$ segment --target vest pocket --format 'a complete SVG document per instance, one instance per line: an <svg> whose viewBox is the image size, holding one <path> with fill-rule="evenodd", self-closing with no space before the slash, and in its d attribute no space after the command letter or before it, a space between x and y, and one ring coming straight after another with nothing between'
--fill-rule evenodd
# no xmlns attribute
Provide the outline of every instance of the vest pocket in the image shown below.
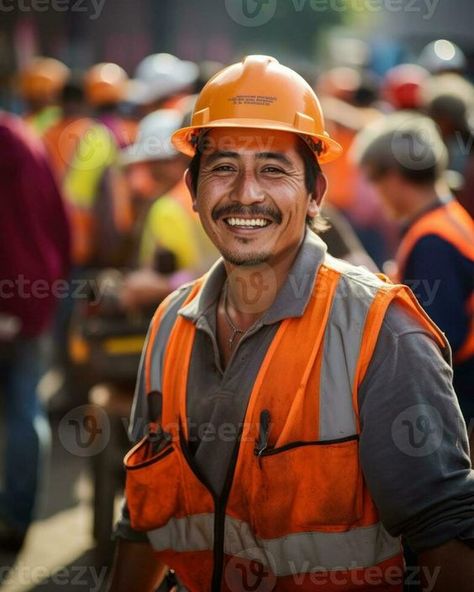
<svg viewBox="0 0 474 592"><path fill-rule="evenodd" d="M254 457L253 478L253 507L258 508L255 512L255 528L259 536L278 536L299 529L310 528L323 531L343 531L362 517L363 483L359 460L358 436L356 436L328 442L300 442L290 443L278 448L267 448Z"/></svg>
<svg viewBox="0 0 474 592"><path fill-rule="evenodd" d="M124 464L126 471L126 479L125 492L132 528L141 531L146 531L158 528L165 525L178 509L183 507L181 497L180 485L181 480L179 459L177 457L175 447L170 443L157 453L153 453L147 436L131 449L124 459Z"/></svg>

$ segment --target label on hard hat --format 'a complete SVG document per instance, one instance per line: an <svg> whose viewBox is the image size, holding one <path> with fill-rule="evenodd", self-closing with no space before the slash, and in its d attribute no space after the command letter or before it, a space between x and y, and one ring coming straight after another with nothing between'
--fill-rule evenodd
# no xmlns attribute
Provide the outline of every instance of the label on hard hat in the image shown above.
<svg viewBox="0 0 474 592"><path fill-rule="evenodd" d="M235 105L240 105L244 104L251 105L259 105L268 106L272 104L277 101L277 97L273 96L257 95L237 95L227 99Z"/></svg>

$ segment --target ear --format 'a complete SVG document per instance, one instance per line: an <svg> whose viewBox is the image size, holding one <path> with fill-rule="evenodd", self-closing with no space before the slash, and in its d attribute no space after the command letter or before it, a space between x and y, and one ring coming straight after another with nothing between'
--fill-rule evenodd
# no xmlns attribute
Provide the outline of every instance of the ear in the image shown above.
<svg viewBox="0 0 474 592"><path fill-rule="evenodd" d="M316 178L314 190L310 195L310 200L308 206L307 215L312 218L318 214L320 207L322 201L327 189L327 179L323 173L319 173Z"/></svg>
<svg viewBox="0 0 474 592"><path fill-rule="evenodd" d="M196 202L196 195L194 190L193 187L192 181L191 174L188 167L185 172L184 175L184 179L192 200L192 207L194 211L197 211Z"/></svg>

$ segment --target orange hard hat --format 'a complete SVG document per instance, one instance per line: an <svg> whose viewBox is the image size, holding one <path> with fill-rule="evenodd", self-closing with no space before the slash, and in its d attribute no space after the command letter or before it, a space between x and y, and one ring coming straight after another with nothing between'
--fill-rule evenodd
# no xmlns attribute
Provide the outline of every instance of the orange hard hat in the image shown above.
<svg viewBox="0 0 474 592"><path fill-rule="evenodd" d="M20 73L20 90L23 97L29 100L53 100L61 90L70 75L70 71L68 67L60 61L53 58L45 57L37 57Z"/></svg>
<svg viewBox="0 0 474 592"><path fill-rule="evenodd" d="M341 154L342 148L325 130L323 115L319 101L309 84L299 75L289 68L282 65L274 58L267 56L253 55L245 58L240 62L225 68L212 77L202 90L197 99L192 116L191 125L175 132L172 137L173 144L182 153L193 157L202 130L214 128L248 128L285 131L296 133L305 140L320 163L332 161Z"/></svg>
<svg viewBox="0 0 474 592"><path fill-rule="evenodd" d="M113 63L100 63L95 65L87 71L84 80L84 88L87 101L91 104L95 106L118 103L124 98L128 76L124 69L118 65Z"/></svg>

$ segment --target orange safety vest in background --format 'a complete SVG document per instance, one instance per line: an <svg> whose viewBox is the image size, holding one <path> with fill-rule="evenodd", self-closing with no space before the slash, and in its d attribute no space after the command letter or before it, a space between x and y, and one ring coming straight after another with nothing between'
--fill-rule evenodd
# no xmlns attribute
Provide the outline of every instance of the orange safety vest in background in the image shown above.
<svg viewBox="0 0 474 592"><path fill-rule="evenodd" d="M403 558L399 539L389 535L383 526L362 474L359 456L359 433L358 391L372 357L387 308L393 300L411 312L442 348L448 348L444 337L419 306L410 290L404 286L388 284L366 271L328 257L317 273L314 289L303 317L283 319L262 363L250 395L243 426L222 495L216 498L201 476L189 451L186 412L187 379L196 326L178 314L168 337L155 338L167 303L161 304L152 323L144 355L146 392L163 387L162 427L171 436L168 444L155 455L151 454L147 437L143 439L124 458L127 471L126 496L133 529L146 531L159 560L174 569L184 586L191 592L251 590L288 590L303 591L402 590ZM185 304L198 297L203 279L195 283ZM162 380L158 363L160 352L165 353Z"/></svg>
<svg viewBox="0 0 474 592"><path fill-rule="evenodd" d="M409 229L401 241L396 257L398 270L398 280L404 277L404 271L408 260L417 242L427 235L436 235L450 244L469 260L474 262L474 221L463 207L454 199L449 202L421 216ZM465 306L470 322L469 331L462 345L454 353L453 359L455 363L462 363L474 355L474 293L471 293L466 300ZM434 260L433 265L437 265Z"/></svg>

